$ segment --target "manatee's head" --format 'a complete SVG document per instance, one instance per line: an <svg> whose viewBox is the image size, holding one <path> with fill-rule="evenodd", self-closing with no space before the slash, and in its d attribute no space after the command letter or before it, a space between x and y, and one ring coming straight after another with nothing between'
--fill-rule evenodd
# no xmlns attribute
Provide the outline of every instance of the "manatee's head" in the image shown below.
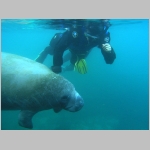
<svg viewBox="0 0 150 150"><path fill-rule="evenodd" d="M49 87L48 89L52 89L50 90L53 96L54 101L55 105L53 108L55 112L59 112L59 110L64 109L71 112L75 112L80 110L83 106L84 105L84 101L83 99L75 89L74 85L69 81L62 76L54 74L53 80L50 80L51 83L48 83ZM54 86L51 86L52 85ZM55 103L56 102L58 103Z"/></svg>
<svg viewBox="0 0 150 150"><path fill-rule="evenodd" d="M67 86L65 86L61 92L59 96L60 96L59 98L59 102L61 106L61 108L71 112L75 112L80 110L83 106L84 105L84 101L83 99L75 89L73 85L70 83L68 84L67 82Z"/></svg>
<svg viewBox="0 0 150 150"><path fill-rule="evenodd" d="M77 91L75 91L75 88L74 90L66 93L65 91L64 94L60 97L60 101L59 101L62 108L68 111L73 112L79 111L83 106L84 105L84 101L82 97L81 97Z"/></svg>

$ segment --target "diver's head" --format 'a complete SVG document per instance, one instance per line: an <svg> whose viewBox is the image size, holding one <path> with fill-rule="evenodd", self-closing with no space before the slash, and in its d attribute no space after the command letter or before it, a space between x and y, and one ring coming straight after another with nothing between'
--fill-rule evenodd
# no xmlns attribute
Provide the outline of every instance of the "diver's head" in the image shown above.
<svg viewBox="0 0 150 150"><path fill-rule="evenodd" d="M95 21L89 21L87 26L87 30L88 34L93 35L91 36L95 36L98 35L99 31L99 22Z"/></svg>
<svg viewBox="0 0 150 150"><path fill-rule="evenodd" d="M103 32L105 28L109 28L111 25L109 21L111 19L98 19L100 20L96 19L98 20L91 20L88 22L87 29L88 34L92 35L93 36L97 36L102 32Z"/></svg>
<svg viewBox="0 0 150 150"><path fill-rule="evenodd" d="M100 22L104 25L102 26L110 27L111 26L110 21L110 19L100 19Z"/></svg>

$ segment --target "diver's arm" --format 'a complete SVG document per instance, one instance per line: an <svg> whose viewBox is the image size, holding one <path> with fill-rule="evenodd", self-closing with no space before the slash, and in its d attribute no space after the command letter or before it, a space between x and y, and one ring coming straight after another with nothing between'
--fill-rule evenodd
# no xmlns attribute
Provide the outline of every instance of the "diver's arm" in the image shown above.
<svg viewBox="0 0 150 150"><path fill-rule="evenodd" d="M114 50L111 46L111 50L109 51L107 51L102 48L101 49L102 54L106 63L108 64L112 64L114 61L116 57L116 55Z"/></svg>
<svg viewBox="0 0 150 150"><path fill-rule="evenodd" d="M100 43L98 47L101 49L101 52L103 56L106 63L108 64L112 64L114 61L116 57L115 51L114 50L110 44L110 33L108 32L104 37L103 39Z"/></svg>
<svg viewBox="0 0 150 150"><path fill-rule="evenodd" d="M69 44L69 34L68 32L70 31L65 31L67 32L64 32L61 38L55 47L53 57L53 66L51 66L52 71L56 73L60 73L62 70L61 65L62 67L63 61L63 54L64 52L67 48Z"/></svg>

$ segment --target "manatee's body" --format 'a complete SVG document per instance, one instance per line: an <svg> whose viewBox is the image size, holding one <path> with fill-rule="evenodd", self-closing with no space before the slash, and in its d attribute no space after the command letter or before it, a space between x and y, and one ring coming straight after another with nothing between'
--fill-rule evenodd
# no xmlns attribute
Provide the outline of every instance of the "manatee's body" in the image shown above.
<svg viewBox="0 0 150 150"><path fill-rule="evenodd" d="M4 110L21 110L18 121L20 125L27 128L33 128L32 122L32 118L34 114L40 111L50 109L54 109L55 112L59 112L62 108L63 109L73 112L80 110L84 104L83 100L74 87L70 82L60 75L54 73L48 68L44 65L36 62L27 58L7 53L2 53L2 87L1 85L2 90L1 109Z"/></svg>

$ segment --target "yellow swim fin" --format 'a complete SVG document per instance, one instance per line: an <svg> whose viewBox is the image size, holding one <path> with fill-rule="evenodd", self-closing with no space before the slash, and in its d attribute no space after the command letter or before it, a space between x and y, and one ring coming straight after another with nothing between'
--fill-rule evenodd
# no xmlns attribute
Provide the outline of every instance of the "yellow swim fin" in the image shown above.
<svg viewBox="0 0 150 150"><path fill-rule="evenodd" d="M85 59L82 59L78 60L75 64L75 68L74 69L80 73L82 74L86 74L87 72L87 65Z"/></svg>

